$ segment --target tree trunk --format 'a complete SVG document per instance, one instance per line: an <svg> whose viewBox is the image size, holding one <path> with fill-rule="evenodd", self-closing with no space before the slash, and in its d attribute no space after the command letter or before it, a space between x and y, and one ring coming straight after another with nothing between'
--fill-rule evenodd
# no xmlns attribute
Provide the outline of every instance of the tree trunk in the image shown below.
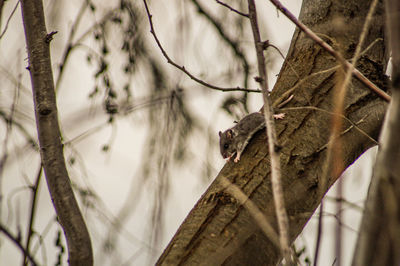
<svg viewBox="0 0 400 266"><path fill-rule="evenodd" d="M250 142L239 163L228 162L189 214L159 259L156 265L274 265L282 258L279 250L263 233L247 210L221 185L221 179L226 178L241 189L258 207L277 231L277 227L270 178L270 164L265 131L259 131ZM318 186L325 161L327 143L331 126L330 121L330 114L322 110L332 111L334 87L336 83L335 70L328 71L315 75L310 75L336 66L338 62L297 29L294 34L289 52L271 96L273 101L277 99L287 91L306 78L293 93L294 97L288 105L295 108L283 110L286 114L285 120L277 121L277 133L281 146L281 164L285 202L290 221L290 233L291 241L295 240L317 207L321 199ZM357 44L367 11L371 0L342 0L332 1L304 0L299 19L347 58L351 58ZM343 161L343 165L347 167L366 150L375 144L363 132L376 139L379 133L387 104L354 78L345 99L344 115L357 126L351 125L347 120L343 121L343 134L341 134L341 158L333 157ZM386 59L384 41L381 39L360 58L357 68L379 87L384 88ZM377 8L372 25L365 42L365 48L374 41L384 37L384 10L380 2ZM339 176L329 175L329 185L333 184ZM296 70L297 75L293 72L292 67Z"/></svg>
<svg viewBox="0 0 400 266"><path fill-rule="evenodd" d="M58 121L57 108L51 64L49 46L53 34L47 34L45 25L45 21L43 11L43 5L41 0L22 0L21 4L24 27L28 53L29 57L29 69L31 77L36 119L42 164L44 169L49 190L60 223L64 231L68 247L70 265L93 265L93 259L90 237L72 190L69 177L65 164L63 149Z"/></svg>

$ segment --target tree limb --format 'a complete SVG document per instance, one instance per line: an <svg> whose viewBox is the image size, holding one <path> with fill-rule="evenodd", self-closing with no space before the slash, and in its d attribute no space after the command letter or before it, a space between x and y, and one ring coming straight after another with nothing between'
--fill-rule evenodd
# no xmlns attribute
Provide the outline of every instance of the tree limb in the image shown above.
<svg viewBox="0 0 400 266"><path fill-rule="evenodd" d="M17 237L12 235L12 233L7 230L8 229L1 224L0 225L0 231L4 233L12 242L16 244L16 245L28 259L34 266L38 265L38 264L29 252L25 249L20 241Z"/></svg>
<svg viewBox="0 0 400 266"><path fill-rule="evenodd" d="M266 67L264 55L264 44L262 43L258 25L256 7L254 0L248 0L249 18L253 34L255 48L257 56L259 79L259 83L261 84L264 103L263 111L264 113L266 129L271 165L271 179L273 195L279 231L280 248L283 255L288 263L293 263L291 254L289 232L289 223L284 201L283 191L282 190L280 158L280 148L277 139L275 125L273 115L274 114L268 88L268 83Z"/></svg>
<svg viewBox="0 0 400 266"><path fill-rule="evenodd" d="M41 0L22 0L21 3L23 20L28 53L29 63L28 67L31 77L37 127L42 164L45 172L46 179L52 200L60 223L64 231L68 247L70 265L93 265L93 258L90 237L78 205L73 193L65 163L58 120L57 109L49 47L52 35L46 33L45 19L43 12L43 4Z"/></svg>
<svg viewBox="0 0 400 266"><path fill-rule="evenodd" d="M346 70L351 68L351 64L343 58L343 56L332 48L329 44L325 42L319 37L311 30L305 25L301 22L287 9L277 0L270 0L279 10L293 22L304 32L319 45L323 48L338 60L344 66ZM353 68L351 71L354 76L360 80L363 84L376 93L381 97L387 101L390 101L390 96L387 94L367 78L357 69Z"/></svg>
<svg viewBox="0 0 400 266"><path fill-rule="evenodd" d="M157 44L163 55L169 64L173 65L176 68L183 72L193 80L202 85L211 89L216 90L227 92L235 91L254 92L261 92L261 90L255 89L250 89L238 87L230 88L225 88L216 86L208 83L198 78L189 72L185 67L180 65L176 63L169 57L167 53L164 49L155 32L152 20L152 16L149 10L146 0L143 0L149 21L150 27L150 32L153 36Z"/></svg>

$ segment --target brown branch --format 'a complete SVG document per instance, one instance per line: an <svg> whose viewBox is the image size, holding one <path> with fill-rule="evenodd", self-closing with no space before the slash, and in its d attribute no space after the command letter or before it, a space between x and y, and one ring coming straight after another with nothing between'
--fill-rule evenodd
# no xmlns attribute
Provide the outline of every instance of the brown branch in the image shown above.
<svg viewBox="0 0 400 266"><path fill-rule="evenodd" d="M269 40L267 40L263 42L263 46L265 50L269 47L271 47L275 49L283 59L283 60L287 60L286 59L284 55L277 46L276 46L272 44L271 44ZM297 72L295 70L292 65L289 61L286 61L291 69L292 69L293 73L299 78L299 76Z"/></svg>
<svg viewBox="0 0 400 266"><path fill-rule="evenodd" d="M290 246L289 223L287 213L285 207L282 186L279 147L277 140L275 125L273 115L273 111L270 97L269 96L267 75L264 54L264 46L261 40L257 19L257 14L254 0L248 0L249 17L251 24L257 56L258 68L259 75L258 79L262 86L264 105L264 115L266 122L266 128L268 139L268 144L271 161L271 180L276 213L278 222L280 246L282 254L285 258L287 263L293 263Z"/></svg>
<svg viewBox="0 0 400 266"><path fill-rule="evenodd" d="M33 265L39 265L28 251L28 250L25 249L21 243L18 237L14 236L13 235L11 232L9 232L7 228L2 225L4 224L0 224L0 231L4 233L18 248L22 251L25 257L27 257L32 264Z"/></svg>
<svg viewBox="0 0 400 266"><path fill-rule="evenodd" d="M342 114L340 114L337 116L346 121L353 127L363 135L369 139L370 141L376 145L379 145L379 142L377 141L368 134L363 130L356 125L359 123L360 123L360 121L356 123L355 123ZM332 116L336 114L335 113L313 106L303 106L299 107L292 107L284 108L280 109L280 111L287 112L287 111L304 110L314 110L328 114Z"/></svg>
<svg viewBox="0 0 400 266"><path fill-rule="evenodd" d="M323 200L321 200L319 212L318 221L318 228L316 242L315 250L314 255L314 260L313 265L316 266L318 265L318 261L319 251L321 243L321 239L323 230Z"/></svg>
<svg viewBox="0 0 400 266"><path fill-rule="evenodd" d="M93 256L90 237L78 205L73 193L64 158L57 112L56 98L55 94L48 39L43 11L43 4L41 0L21 0L23 22L27 46L29 62L29 69L31 77L35 111L41 158L49 190L58 218L60 224L64 231L68 246L69 258L70 265L93 265Z"/></svg>
<svg viewBox="0 0 400 266"><path fill-rule="evenodd" d="M5 1L6 0L0 0L0 27L1 25L2 17L2 13Z"/></svg>
<svg viewBox="0 0 400 266"><path fill-rule="evenodd" d="M344 67L347 71L350 67L351 69L351 64L342 57L341 54L334 50L329 44L324 41L319 37L310 29L305 25L298 20L294 15L277 0L270 0L278 9L308 36L324 49L338 60ZM371 90L378 94L380 97L389 102L391 98L389 95L378 87L361 73L360 71L355 68L352 70L352 74Z"/></svg>
<svg viewBox="0 0 400 266"><path fill-rule="evenodd" d="M19 2L18 0L14 8L11 13L6 22L6 24L1 34L0 35L0 39L4 36L8 28L9 23L15 12L16 11L19 4ZM3 5L3 3L1 3L1 8ZM1 16L0 18L1 20Z"/></svg>
<svg viewBox="0 0 400 266"><path fill-rule="evenodd" d="M239 86L234 88L226 88L215 86L204 81L200 79L199 79L192 74L183 66L181 66L174 62L168 55L162 46L155 32L152 20L152 16L149 10L146 0L143 0L148 18L150 26L150 32L153 36L157 44L157 45L161 51L163 56L166 58L167 62L183 72L193 80L200 84L204 86L212 89L215 90L227 92L228 91L234 91L255 92L261 92L261 90L253 89L240 88Z"/></svg>
<svg viewBox="0 0 400 266"><path fill-rule="evenodd" d="M35 184L31 187L32 193L30 217L29 222L27 236L25 247L25 250L29 251L30 242L32 238L33 230L33 226L34 222L37 199L38 194L38 190L42 174L42 170L43 168L41 164L38 172L36 178ZM24 255L24 259L22 263L22 265L27 265L28 263L27 257L25 253Z"/></svg>
<svg viewBox="0 0 400 266"><path fill-rule="evenodd" d="M287 98L301 85L305 82L312 78L317 76L323 74L335 71L340 68L340 64L325 70L320 71L310 74L305 77L301 79L291 88L283 93L278 99L274 101L273 106L274 107L276 107ZM364 49L360 55L362 55L369 51L372 47L380 41L384 41L383 40L382 38L378 38L372 42L366 49ZM293 67L292 68L290 63L289 66L295 73L297 75ZM271 44L268 45L272 46Z"/></svg>
<svg viewBox="0 0 400 266"><path fill-rule="evenodd" d="M55 90L58 91L60 86L61 82L64 72L65 66L67 63L70 55L75 46L73 43L73 39L78 26L89 3L88 1L82 1L82 5L79 10L78 14L72 26L68 36L67 43L66 47L63 53L61 62L59 66L59 71L58 76L56 80Z"/></svg>
<svg viewBox="0 0 400 266"><path fill-rule="evenodd" d="M227 4L222 2L218 0L216 0L217 3L223 6L236 13L247 18L249 17L249 15L241 12L234 8L233 8Z"/></svg>
<svg viewBox="0 0 400 266"><path fill-rule="evenodd" d="M261 229L264 233L269 239L278 249L280 248L279 237L269 221L256 205L248 197L239 187L231 183L227 178L223 177L220 181L222 186L234 197L240 202L240 204L244 206L251 215Z"/></svg>
<svg viewBox="0 0 400 266"><path fill-rule="evenodd" d="M247 86L249 73L250 69L249 64L245 56L241 50L239 45L237 41L233 40L227 33L224 29L223 24L219 21L203 8L197 0L192 0L192 2L196 7L198 12L206 18L214 27L217 31L219 35L225 42L233 51L236 56L241 61L243 65L244 77L244 87L246 88Z"/></svg>
<svg viewBox="0 0 400 266"><path fill-rule="evenodd" d="M326 162L321 179L320 186L320 190L321 196L325 193L328 183L328 175L330 175L329 170L338 171L332 175L336 175L341 172L343 167L340 159L334 159L334 153L336 156L336 158L341 158L341 153L339 147L341 147L341 143L337 141L340 131L342 127L342 119L339 117L343 115L344 105L344 101L347 91L347 87L351 80L353 70L355 69L355 66L361 52L361 48L363 44L375 9L378 1L374 0L371 5L361 32L359 41L357 45L356 50L352 59L352 63L350 65L346 70L346 72L344 75L343 80L337 80L336 88L337 92L335 95L334 104L334 113L332 123L332 130L329 138L327 155ZM337 73L339 79L340 74ZM340 256L336 259L340 260Z"/></svg>

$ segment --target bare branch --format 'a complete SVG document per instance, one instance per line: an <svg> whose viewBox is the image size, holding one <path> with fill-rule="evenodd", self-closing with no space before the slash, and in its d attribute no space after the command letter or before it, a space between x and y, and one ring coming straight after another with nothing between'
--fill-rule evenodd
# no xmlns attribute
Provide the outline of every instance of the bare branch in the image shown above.
<svg viewBox="0 0 400 266"><path fill-rule="evenodd" d="M73 39L78 26L79 26L81 19L87 7L89 2L87 1L82 1L82 5L79 10L78 14L72 26L68 36L66 47L63 53L62 59L59 67L59 71L58 76L56 80L56 84L55 87L56 91L58 91L63 75L66 63L67 63L69 56L73 49L74 48Z"/></svg>
<svg viewBox="0 0 400 266"><path fill-rule="evenodd" d="M353 127L363 135L369 139L369 140L377 145L380 143L373 138L367 133L356 125L363 121L361 121L357 122L357 124L352 121L342 114L336 114L337 116L346 121ZM295 110L315 110L321 112L323 112L332 116L335 115L335 113L313 106L302 106L300 107L289 107L280 109L280 110L285 112Z"/></svg>
<svg viewBox="0 0 400 266"><path fill-rule="evenodd" d="M347 70L351 68L351 64L342 57L341 54L334 50L329 44L324 41L319 37L310 29L305 25L298 20L294 15L277 0L270 0L277 8L297 26L308 36L324 49L337 59L345 68ZM362 82L366 86L371 90L378 94L380 97L389 102L391 98L389 95L378 87L361 73L360 71L355 68L352 70L352 74Z"/></svg>
<svg viewBox="0 0 400 266"><path fill-rule="evenodd" d="M150 32L153 36L157 44L163 55L167 60L167 62L183 72L193 80L200 84L204 86L212 89L226 92L229 91L235 91L256 92L261 92L261 90L253 89L240 88L239 86L234 88L224 88L212 85L200 79L199 79L192 74L183 66L181 66L176 63L172 60L170 58L162 46L155 32L152 20L152 16L148 8L148 6L146 0L143 0L149 21L150 27Z"/></svg>
<svg viewBox="0 0 400 266"><path fill-rule="evenodd" d="M264 115L266 122L266 128L268 139L269 152L271 160L271 180L276 213L279 230L279 236L281 251L286 260L289 264L293 263L290 246L289 223L287 213L285 208L284 199L281 181L281 172L280 161L279 146L277 141L276 132L271 101L269 96L267 76L264 54L264 46L261 40L258 26L256 8L254 0L248 0L249 16L251 24L257 57L259 77L258 76L259 81L262 86L264 105Z"/></svg>
<svg viewBox="0 0 400 266"><path fill-rule="evenodd" d="M28 250L25 249L18 238L18 237L12 235L12 233L7 230L3 225L4 224L0 224L0 231L4 233L23 253L25 257L26 256L32 264L33 265L39 265L28 251Z"/></svg>
<svg viewBox="0 0 400 266"><path fill-rule="evenodd" d="M214 27L216 29L220 36L228 45L233 51L235 55L239 58L243 65L244 77L244 86L246 89L247 85L250 68L247 60L240 48L239 43L231 38L224 29L224 28L223 24L205 10L200 4L197 0L192 0L193 3L196 7L199 13L205 17Z"/></svg>
<svg viewBox="0 0 400 266"><path fill-rule="evenodd" d="M318 221L318 228L316 242L315 250L314 255L314 260L313 265L316 266L317 266L320 246L321 242L321 238L323 229L323 200L321 200L319 212Z"/></svg>
<svg viewBox="0 0 400 266"><path fill-rule="evenodd" d="M234 8L233 8L227 4L222 2L218 0L216 0L217 3L222 5L223 6L236 13L247 18L249 17L249 15L241 12Z"/></svg>
<svg viewBox="0 0 400 266"><path fill-rule="evenodd" d="M264 48L264 49L268 49L266 48L271 47L275 49L280 55L283 59L284 60L286 59L284 55L277 46L276 46L272 44L271 44L269 40L267 40L263 42ZM292 65L288 60L287 62L289 66L297 77L299 78L299 76L297 72L295 70Z"/></svg>
<svg viewBox="0 0 400 266"><path fill-rule="evenodd" d="M259 209L256 204L253 203L243 191L234 184L231 183L227 178L223 177L220 181L223 187L234 197L247 209L264 233L271 241L277 248L280 248L279 240L279 236L266 218L263 214Z"/></svg>
<svg viewBox="0 0 400 266"><path fill-rule="evenodd" d="M43 11L43 4L41 0L21 0L22 14L28 53L29 63L29 69L31 77L36 119L42 164L44 169L49 190L59 221L64 231L68 246L69 258L70 265L93 265L93 256L91 242L89 234L72 189L65 162L58 119L57 108L53 77L51 65L50 52L48 38Z"/></svg>
<svg viewBox="0 0 400 266"><path fill-rule="evenodd" d="M325 193L328 183L328 174L329 169L333 169L333 171L339 171L333 175L340 174L342 166L340 160L333 160L333 153L339 158L341 153L339 149L340 145L341 144L336 141L342 127L342 119L339 118L343 114L344 106L344 101L347 90L347 87L351 80L351 77L357 61L361 52L361 48L364 41L375 9L378 1L374 0L371 5L361 32L359 41L357 45L356 50L353 57L352 62L347 68L345 75L342 80L338 80L338 84L336 86L337 92L335 95L334 104L335 102L334 111L332 126L332 131L329 138L329 142L326 163L321 179L320 186L320 190L321 196ZM329 168L332 163L333 167Z"/></svg>
<svg viewBox="0 0 400 266"><path fill-rule="evenodd" d="M4 28L2 33L0 35L0 40L3 37L6 32L8 28L9 23L15 12L16 11L19 4L19 2L18 0L14 8L11 13L6 22L6 24ZM3 3L0 5L3 6Z"/></svg>
<svg viewBox="0 0 400 266"><path fill-rule="evenodd" d="M34 185L31 187L32 193L30 217L29 222L26 242L25 246L25 250L29 251L29 248L32 237L34 220L35 218L35 214L38 192L38 190L42 174L42 169L44 168L40 164L39 169L39 170L36 176L36 180ZM27 265L28 262L26 253L25 255L24 253L24 259L22 263L22 265Z"/></svg>

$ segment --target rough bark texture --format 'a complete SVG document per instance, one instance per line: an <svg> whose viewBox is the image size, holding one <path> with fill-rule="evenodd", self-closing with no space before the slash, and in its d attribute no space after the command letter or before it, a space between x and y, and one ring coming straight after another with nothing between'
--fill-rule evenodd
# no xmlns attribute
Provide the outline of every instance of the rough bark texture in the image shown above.
<svg viewBox="0 0 400 266"><path fill-rule="evenodd" d="M68 248L70 265L92 265L93 261L90 237L72 190L68 174L66 169L57 114L57 109L51 65L49 46L52 35L47 35L45 24L42 1L40 0L23 0L21 3L23 20L29 58L29 69L31 76L32 85L38 134L42 164L44 168L47 182L51 197L57 213L58 219L64 231L66 237Z"/></svg>
<svg viewBox="0 0 400 266"><path fill-rule="evenodd" d="M400 41L400 4L398 0L385 0L388 17L387 21L390 44L392 48L392 63L393 67L392 76L392 90L393 94L381 136L381 146L377 158L372 179L370 186L362 223L353 261L353 265L359 266L366 265L400 265L400 163L400 139L398 135L400 131L400 54L398 48Z"/></svg>
<svg viewBox="0 0 400 266"><path fill-rule="evenodd" d="M184 221L158 261L157 265L275 265L281 258L279 251L259 229L250 215L220 184L219 180L224 177L239 187L262 211L276 229L276 222L270 178L270 165L265 131L260 131L250 142L239 163L227 163ZM282 146L281 155L281 164L285 202L290 221L290 236L292 241L296 238L319 204L318 184L323 168L330 128L330 116L326 112L304 109L287 110L285 119L277 122L277 133ZM304 0L299 19L317 33L325 34L323 38L344 54L345 58L352 57L371 0L344 0L330 1ZM359 127L374 138L378 135L387 104L354 79L346 97L344 114ZM303 34L295 31L287 58L301 79L319 71L328 69L336 65L336 61ZM335 84L335 75L333 71L314 76L303 83L294 93L294 98L287 106L296 107L312 106L331 111L334 104L331 100ZM386 62L384 42L380 41L361 57L357 68L382 89ZM350 129L341 135L343 161L345 166L349 165L367 149L374 144L346 121L345 121L343 130ZM273 101L300 81L286 62L282 68L279 78L271 96ZM366 47L378 38L383 38L384 26L383 9L380 3L366 41ZM330 185L336 181L337 176L330 176Z"/></svg>

